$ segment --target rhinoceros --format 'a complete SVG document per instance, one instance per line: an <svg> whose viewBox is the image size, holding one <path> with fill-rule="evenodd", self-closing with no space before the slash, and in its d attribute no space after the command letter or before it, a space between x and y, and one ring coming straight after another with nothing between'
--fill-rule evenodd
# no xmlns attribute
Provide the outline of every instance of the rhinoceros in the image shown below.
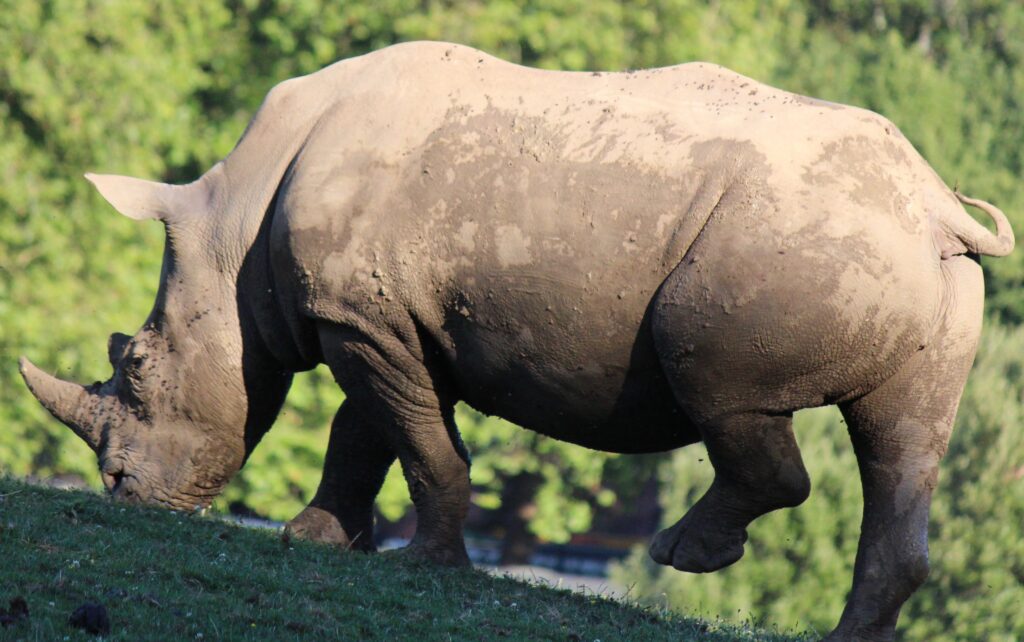
<svg viewBox="0 0 1024 642"><path fill-rule="evenodd" d="M952 192L892 123L875 113L784 92L710 63L622 73L567 73L523 68L464 46L423 42L389 47L274 86L232 153L193 183L178 186L108 175L86 175L115 209L133 219L159 219L167 228L160 287L152 312L136 335L112 334L108 348L113 377L87 387L59 380L22 360L22 375L39 401L97 452L104 483L115 497L187 510L207 505L240 467L276 418L294 373L326 363L347 396L333 421L320 489L288 528L297 535L373 550L373 503L389 465L399 458L420 520L409 552L441 564L468 564L461 528L469 502L469 461L452 416L457 401L566 442L618 453L662 452L703 440L715 471L714 483L678 523L656 535L649 551L655 561L689 572L712 572L742 557L748 523L767 512L803 503L811 488L790 423L795 410L837 403L846 419L859 463L866 504L852 590L833 639L892 639L900 606L928 575L927 528L930 499L981 329L984 284L978 255L1005 256L1015 243L1005 215L993 205ZM995 222L995 234L966 214L963 203L980 209Z"/></svg>

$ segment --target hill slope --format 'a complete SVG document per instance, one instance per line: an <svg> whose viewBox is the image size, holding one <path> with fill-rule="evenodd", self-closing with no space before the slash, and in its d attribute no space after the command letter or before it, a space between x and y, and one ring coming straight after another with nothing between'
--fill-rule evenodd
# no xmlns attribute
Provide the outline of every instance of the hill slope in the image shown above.
<svg viewBox="0 0 1024 642"><path fill-rule="evenodd" d="M749 630L739 630L642 609L601 598L530 585L476 571L440 569L416 564L398 555L342 554L324 547L295 541L286 545L276 534L240 528L214 519L115 504L96 494L50 490L0 477L0 609L19 596L26 600L30 615L0 629L1 639L85 639L68 624L69 615L84 602L102 603L108 611L111 627L108 639L138 640L397 639L439 640L522 639L583 640L792 640L787 636Z"/></svg>

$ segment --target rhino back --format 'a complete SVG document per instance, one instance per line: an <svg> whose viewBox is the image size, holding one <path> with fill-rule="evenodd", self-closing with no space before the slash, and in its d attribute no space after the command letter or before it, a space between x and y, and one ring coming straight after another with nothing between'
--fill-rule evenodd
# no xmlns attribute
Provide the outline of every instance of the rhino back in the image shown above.
<svg viewBox="0 0 1024 642"><path fill-rule="evenodd" d="M477 407L550 434L594 445L624 421L649 426L651 446L671 446L694 439L692 430L682 425L650 341L648 310L660 285L679 263L724 196L733 205L731 226L755 227L776 240L809 227L833 228L813 250L824 254L853 238L889 248L893 232L920 242L925 218L914 204L916 186L928 177L912 150L884 120L868 112L816 101L773 89L713 65L697 63L636 73L600 74L550 72L521 68L466 48L438 43L416 43L392 49L374 69L376 81L338 99L320 116L282 184L274 228L276 263L291 265L296 305L311 317L340 322L356 319L385 328L395 316L412 315L443 351L465 399Z"/></svg>

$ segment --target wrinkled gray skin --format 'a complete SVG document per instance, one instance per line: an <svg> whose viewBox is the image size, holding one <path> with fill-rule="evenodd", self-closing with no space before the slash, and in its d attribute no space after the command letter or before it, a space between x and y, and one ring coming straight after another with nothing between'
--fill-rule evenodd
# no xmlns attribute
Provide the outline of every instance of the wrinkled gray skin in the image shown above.
<svg viewBox="0 0 1024 642"><path fill-rule="evenodd" d="M105 482L115 496L184 509L207 505L240 466L275 418L294 373L326 362L348 396L334 421L322 482L314 501L289 525L293 534L372 550L372 503L390 463L399 457L420 519L410 551L442 564L467 564L461 529L469 498L468 460L451 415L457 400L558 439L614 452L658 452L704 440L716 472L714 484L677 524L655 536L652 558L689 572L712 572L741 558L748 523L768 511L801 504L811 489L790 425L794 410L837 403L846 417L860 466L866 506L852 592L833 640L892 640L900 606L926 577L928 505L981 327L983 284L977 254L1006 255L1014 244L1006 218L993 205L961 197L996 220L995 236L976 222L892 124L874 113L785 93L716 66L698 63L635 73L564 73L525 69L454 44L410 43L346 61L274 88L232 154L191 185L171 186L115 176L88 176L116 209L133 218L158 218L168 229L160 291L149 319L135 337L111 336L112 379L85 388L56 380L23 360L23 375L41 402L96 450Z"/></svg>

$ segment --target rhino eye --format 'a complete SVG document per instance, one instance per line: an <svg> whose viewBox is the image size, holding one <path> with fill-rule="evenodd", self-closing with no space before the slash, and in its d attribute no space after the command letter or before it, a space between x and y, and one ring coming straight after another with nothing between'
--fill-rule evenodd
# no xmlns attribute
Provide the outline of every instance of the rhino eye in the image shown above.
<svg viewBox="0 0 1024 642"><path fill-rule="evenodd" d="M127 380L133 391L137 394L141 392L142 384L142 380L141 369L145 361L145 355L132 355L129 358L126 370Z"/></svg>

